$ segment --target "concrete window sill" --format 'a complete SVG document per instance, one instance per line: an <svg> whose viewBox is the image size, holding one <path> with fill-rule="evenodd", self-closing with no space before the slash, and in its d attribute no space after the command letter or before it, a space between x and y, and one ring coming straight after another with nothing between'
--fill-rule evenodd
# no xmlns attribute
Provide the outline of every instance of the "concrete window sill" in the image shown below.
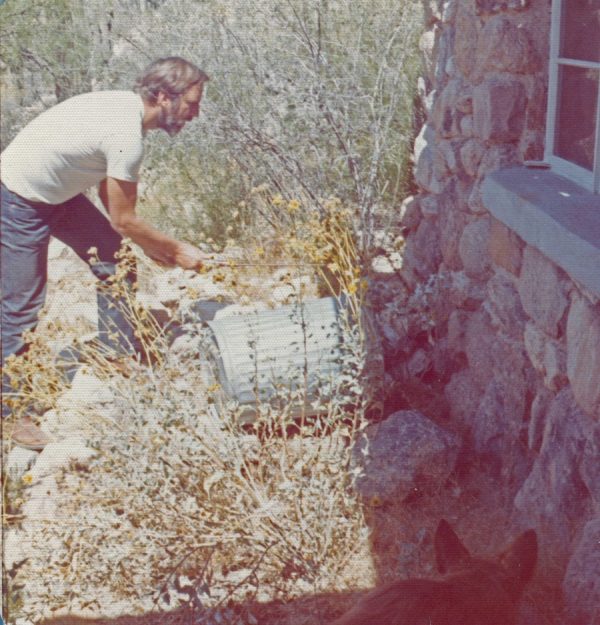
<svg viewBox="0 0 600 625"><path fill-rule="evenodd" d="M596 296L600 296L600 195L595 195L567 179L548 170L532 169L524 167L511 167L488 174L483 182L482 193L483 203L493 216L515 232L527 243L533 246L563 269L574 279Z"/></svg>

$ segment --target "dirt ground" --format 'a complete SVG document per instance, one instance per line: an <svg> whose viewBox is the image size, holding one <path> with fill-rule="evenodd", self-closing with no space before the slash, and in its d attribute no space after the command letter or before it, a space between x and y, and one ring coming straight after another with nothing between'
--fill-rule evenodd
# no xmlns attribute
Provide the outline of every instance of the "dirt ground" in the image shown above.
<svg viewBox="0 0 600 625"><path fill-rule="evenodd" d="M522 530L511 517L515 492L501 487L488 466L473 457L460 459L455 474L436 492L417 492L404 501L393 501L365 510L371 531L370 562L365 563L365 575L374 565L379 585L398 578L415 577L436 577L433 538L439 520L443 518L450 522L465 545L475 555L492 557L499 552ZM245 622L263 625L326 625L349 609L366 592L367 582L360 589L346 593L303 597L290 602L254 603L232 606ZM520 624L525 625L561 625L560 584L564 565L557 553L540 550L537 571L523 598ZM183 610L168 615L160 614L105 620L60 619L43 623L49 625L188 625L205 622L196 620L190 613ZM395 409L407 400L426 411L434 406L444 412L440 401L431 388L428 394L421 391L418 398L405 396ZM255 620L246 620L250 612Z"/></svg>

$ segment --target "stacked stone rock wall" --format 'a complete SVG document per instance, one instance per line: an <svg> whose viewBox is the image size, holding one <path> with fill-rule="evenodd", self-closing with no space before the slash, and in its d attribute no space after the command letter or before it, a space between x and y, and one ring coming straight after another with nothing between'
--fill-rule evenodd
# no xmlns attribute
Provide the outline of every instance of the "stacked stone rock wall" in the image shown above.
<svg viewBox="0 0 600 625"><path fill-rule="evenodd" d="M423 300L434 325L429 342L417 340L392 304L381 315L382 324L395 329L386 337L396 342L392 367L395 377L410 376L411 363L418 357L421 367L442 383L450 417L470 436L474 450L489 460L499 478L518 492L513 506L524 524L542 528L548 541L560 539L570 557L564 588L569 615L573 623L587 623L600 600L600 557L590 557L583 544L600 545L600 295L587 292L550 260L493 217L483 205L480 190L485 175L504 166L543 157L550 18L550 3L545 0L451 0L426 5L427 29L421 40L426 69L420 88L428 118L415 143L415 176L420 192L403 205L403 222L407 235L402 276L410 294L427 291Z"/></svg>

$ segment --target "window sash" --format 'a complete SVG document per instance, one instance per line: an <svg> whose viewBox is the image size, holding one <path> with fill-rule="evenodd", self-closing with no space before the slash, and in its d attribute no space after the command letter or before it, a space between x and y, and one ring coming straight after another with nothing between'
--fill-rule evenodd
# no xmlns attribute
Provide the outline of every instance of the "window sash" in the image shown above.
<svg viewBox="0 0 600 625"><path fill-rule="evenodd" d="M560 49L562 10L563 0L552 0L548 100L545 159L557 172L570 178L582 186L596 193L600 193L600 80L596 106L596 115L594 153L594 161L592 171L588 170L562 158L555 154L557 121L559 97L559 75L561 67L575 67L598 70L600 72L600 62L573 59L559 56Z"/></svg>

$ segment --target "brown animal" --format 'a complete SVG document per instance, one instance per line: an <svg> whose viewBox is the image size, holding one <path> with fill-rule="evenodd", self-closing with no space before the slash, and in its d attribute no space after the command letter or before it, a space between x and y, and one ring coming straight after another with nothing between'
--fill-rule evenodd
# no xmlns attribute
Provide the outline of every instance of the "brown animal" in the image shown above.
<svg viewBox="0 0 600 625"><path fill-rule="evenodd" d="M515 625L518 605L523 589L533 574L537 558L537 539L535 531L529 530L520 535L510 546L493 560L473 558L447 522L441 519L437 529L434 542L438 569L441 574L451 573L443 580L413 579L396 581L371 592L350 611L337 620L331 625Z"/></svg>

